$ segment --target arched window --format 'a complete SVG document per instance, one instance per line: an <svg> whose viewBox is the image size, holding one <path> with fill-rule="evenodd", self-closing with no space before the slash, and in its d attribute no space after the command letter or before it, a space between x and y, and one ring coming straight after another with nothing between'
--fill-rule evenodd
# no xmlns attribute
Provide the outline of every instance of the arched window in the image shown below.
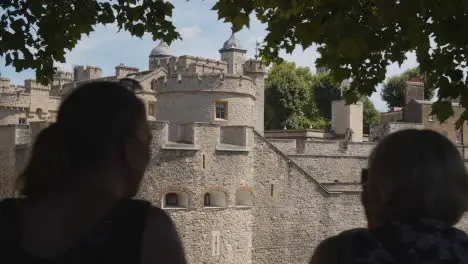
<svg viewBox="0 0 468 264"><path fill-rule="evenodd" d="M203 204L205 208L223 208L227 207L227 197L226 193L222 191L213 190L205 193L203 197Z"/></svg>
<svg viewBox="0 0 468 264"><path fill-rule="evenodd" d="M188 209L189 199L188 195L184 192L181 192L177 191L175 192L169 192L164 195L162 201L162 208L165 209Z"/></svg>
<svg viewBox="0 0 468 264"><path fill-rule="evenodd" d="M253 194L251 191L245 190L238 190L236 194L236 206L239 207L252 207L254 204L253 200L254 200Z"/></svg>

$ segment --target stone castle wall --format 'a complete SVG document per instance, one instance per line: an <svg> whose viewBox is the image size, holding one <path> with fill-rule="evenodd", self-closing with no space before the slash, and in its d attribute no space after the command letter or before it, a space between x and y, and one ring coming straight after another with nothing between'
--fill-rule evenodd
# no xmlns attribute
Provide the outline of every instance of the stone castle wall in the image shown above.
<svg viewBox="0 0 468 264"><path fill-rule="evenodd" d="M14 109L0 108L0 125L17 124L19 123L20 118L26 118L27 116L26 112L22 109Z"/></svg>
<svg viewBox="0 0 468 264"><path fill-rule="evenodd" d="M5 92L0 94L0 106L8 107L29 108L30 102L31 104L31 99L30 94L23 93L19 91L17 92Z"/></svg>
<svg viewBox="0 0 468 264"><path fill-rule="evenodd" d="M24 165L25 151L24 144L29 143L29 134L28 136L29 127L20 125L7 125L5 126L0 126L0 199L10 197L14 194L14 188L17 175Z"/></svg>
<svg viewBox="0 0 468 264"><path fill-rule="evenodd" d="M184 138L196 143L175 145L169 143L169 126L160 121L152 124L154 141L153 148L155 155L149 166L139 196L151 201L156 205L161 206L164 195L169 192L179 191L188 195L189 202L187 208L167 209L169 214L175 222L184 245L189 263L252 263L252 226L254 220L251 207L236 206L236 193L242 189L252 190L255 195L253 188L254 175L252 171L254 160L252 151L233 149L219 149L223 127L206 124L183 125ZM204 193L214 190L224 192L227 206L218 208L207 208L203 206ZM216 234L220 234L215 241ZM216 251L218 242L220 246ZM194 135L189 135L192 130Z"/></svg>
<svg viewBox="0 0 468 264"><path fill-rule="evenodd" d="M379 140L383 138L387 135L396 132L400 130L411 129L425 129L425 128L424 124L416 123L394 122L387 122L389 123L375 124L370 126L369 141L374 142Z"/></svg>
<svg viewBox="0 0 468 264"><path fill-rule="evenodd" d="M314 249L320 241L330 236L352 227L361 227L365 225L364 216L360 206L358 193L351 193L333 194L325 190L317 181L293 162L288 162L289 158L264 139L257 135L255 147L255 170L256 178L255 187L258 205L255 209L255 217L253 247L255 251L253 263L284 263L305 264L309 261Z"/></svg>
<svg viewBox="0 0 468 264"><path fill-rule="evenodd" d="M347 229L365 226L364 212L360 203L359 191L329 191L327 183L334 183L336 178L344 182L354 182L353 175L360 175L356 168L366 166L366 157L357 155L331 155L299 154L294 152L295 140L284 140L282 145L270 142L247 126L224 127L219 125L198 123L177 125L159 121L150 123L153 139L151 148L153 157L149 165L138 196L150 201L156 206L162 206L165 195L171 191L187 195L187 207L165 209L175 222L185 248L189 263L249 263L262 264L279 263L307 264L317 244L324 239ZM0 126L0 197L11 196L16 176L22 169L28 157L28 151L20 146L28 143L28 134L34 137L49 123L41 122L25 126ZM207 208L203 203L206 192L224 193L225 206ZM252 206L238 205L238 198L241 191L247 191L253 194ZM458 226L464 230L468 230L468 218L464 217ZM333 152L338 144L321 144L330 147L329 153ZM281 151L276 145L289 150L289 155ZM360 144L369 147L376 144Z"/></svg>

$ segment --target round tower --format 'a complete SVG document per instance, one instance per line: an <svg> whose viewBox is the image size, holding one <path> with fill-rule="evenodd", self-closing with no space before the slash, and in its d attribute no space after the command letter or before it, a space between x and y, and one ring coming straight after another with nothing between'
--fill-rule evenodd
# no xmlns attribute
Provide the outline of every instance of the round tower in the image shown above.
<svg viewBox="0 0 468 264"><path fill-rule="evenodd" d="M173 56L172 54L172 50L171 49L167 43L163 41L161 41L156 47L151 50L149 57L149 70L153 70L157 68L159 66L158 65L157 61L163 59L169 58Z"/></svg>
<svg viewBox="0 0 468 264"><path fill-rule="evenodd" d="M220 52L227 65L227 72L208 72L195 70L190 72L181 71L177 68L170 72L167 77L165 85L160 87L156 90L158 119L180 124L185 123L199 122L219 124L223 126L248 126L253 127L256 114L255 104L257 92L257 86L254 79L255 73L251 76L243 75L245 50L241 46L233 33L230 38L225 42ZM186 60L186 67L196 69L206 67L209 61L198 58Z"/></svg>
<svg viewBox="0 0 468 264"><path fill-rule="evenodd" d="M245 76L241 76L227 75L215 73L195 74L180 74L176 73L167 77L167 83L156 91L158 119L178 124L195 122L214 123L226 126L254 126L256 91L256 85L252 78Z"/></svg>

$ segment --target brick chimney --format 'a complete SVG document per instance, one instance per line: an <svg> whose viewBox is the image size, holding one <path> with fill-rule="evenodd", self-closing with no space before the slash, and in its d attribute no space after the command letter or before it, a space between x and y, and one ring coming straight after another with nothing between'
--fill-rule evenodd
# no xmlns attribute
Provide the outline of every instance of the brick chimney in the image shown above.
<svg viewBox="0 0 468 264"><path fill-rule="evenodd" d="M404 90L405 105L407 105L412 99L417 100L424 100L424 83L422 78L418 76L411 76L407 82L406 80L406 86Z"/></svg>

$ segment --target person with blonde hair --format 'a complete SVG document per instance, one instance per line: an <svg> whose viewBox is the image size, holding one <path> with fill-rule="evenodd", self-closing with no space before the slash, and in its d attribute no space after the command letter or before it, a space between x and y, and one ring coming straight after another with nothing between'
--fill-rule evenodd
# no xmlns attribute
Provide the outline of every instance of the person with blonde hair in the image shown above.
<svg viewBox="0 0 468 264"><path fill-rule="evenodd" d="M391 134L383 139L372 152L368 161L368 169L362 171L362 202L368 224L367 228L349 230L325 240L317 248L310 262L312 264L359 263L363 264L396 263L420 264L425 263L468 263L468 237L466 233L454 227L459 222L467 207L468 189L468 175L464 161L456 147L444 136L432 130L403 130Z"/></svg>
<svg viewBox="0 0 468 264"><path fill-rule="evenodd" d="M150 145L152 138L146 118L145 104L134 94L135 88L141 88L137 82L90 82L78 88L69 95L60 106L56 122L40 132L34 144L30 160L18 182L21 198L1 200L0 205L0 259L5 263L162 263L186 264L183 248L172 220L160 209L153 206L148 202L134 199L150 158Z"/></svg>

